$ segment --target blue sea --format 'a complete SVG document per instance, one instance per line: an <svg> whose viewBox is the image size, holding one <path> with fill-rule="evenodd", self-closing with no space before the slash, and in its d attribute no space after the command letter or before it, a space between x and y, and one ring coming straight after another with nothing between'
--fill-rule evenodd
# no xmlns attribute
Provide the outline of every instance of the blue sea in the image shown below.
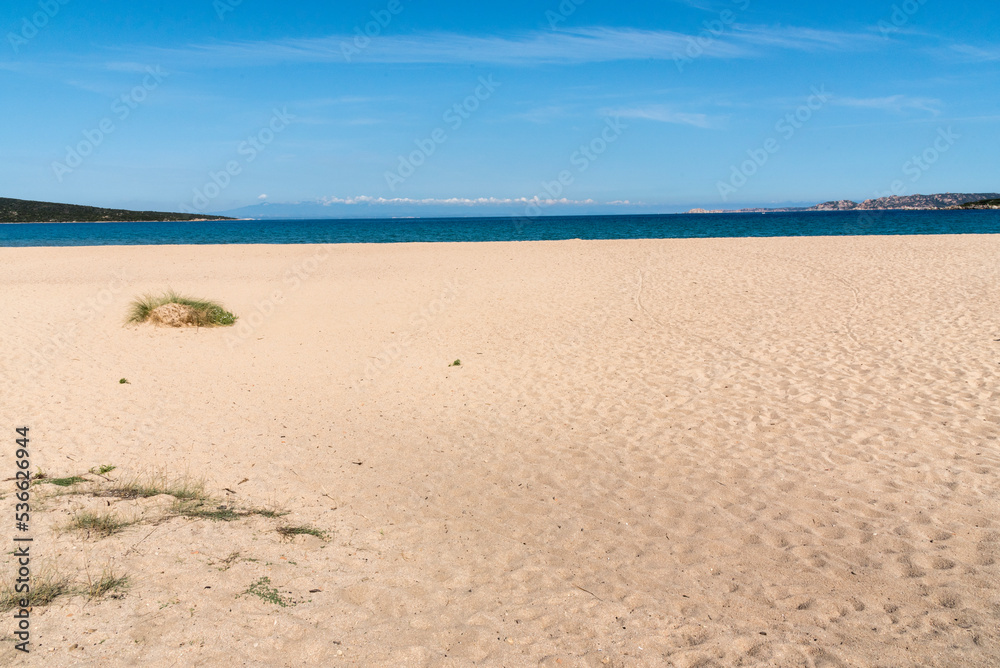
<svg viewBox="0 0 1000 668"><path fill-rule="evenodd" d="M557 216L533 218L436 218L332 220L265 220L216 222L0 224L0 246L90 246L117 245L389 243L416 242L452 242L587 239L634 239L875 235L990 234L1000 233L1000 211L944 211L798 212L757 214L684 214L612 216Z"/></svg>

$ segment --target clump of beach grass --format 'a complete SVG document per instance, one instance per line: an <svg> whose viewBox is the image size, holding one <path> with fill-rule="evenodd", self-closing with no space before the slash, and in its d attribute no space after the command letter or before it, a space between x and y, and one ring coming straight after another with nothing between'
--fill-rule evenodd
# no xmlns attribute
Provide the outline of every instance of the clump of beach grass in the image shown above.
<svg viewBox="0 0 1000 668"><path fill-rule="evenodd" d="M85 531L94 533L101 537L106 537L117 533L132 524L113 513L99 513L88 511L84 511L77 514L70 523L67 529Z"/></svg>
<svg viewBox="0 0 1000 668"><path fill-rule="evenodd" d="M99 579L92 581L83 589L82 593L90 600L100 599L109 594L112 598L119 598L130 585L130 580L128 576L116 574L112 569L105 569Z"/></svg>
<svg viewBox="0 0 1000 668"><path fill-rule="evenodd" d="M213 327L234 325L238 317L214 301L188 297L169 290L159 295L147 294L131 302L126 320L127 324L151 323L177 327L182 326Z"/></svg>
<svg viewBox="0 0 1000 668"><path fill-rule="evenodd" d="M71 593L70 579L50 568L46 568L31 576L30 591L27 595L16 590L13 579L6 582L0 588L0 612L5 612L20 606L21 599L27 598L31 607L44 607L60 596Z"/></svg>
<svg viewBox="0 0 1000 668"><path fill-rule="evenodd" d="M204 501L208 499L205 489L205 484L203 480L197 480L187 477L169 478L164 474L155 474L144 476L138 476L125 480L117 480L108 485L100 492L100 496L114 497L124 499L133 499L148 498L161 495L169 495L178 500L191 500Z"/></svg>

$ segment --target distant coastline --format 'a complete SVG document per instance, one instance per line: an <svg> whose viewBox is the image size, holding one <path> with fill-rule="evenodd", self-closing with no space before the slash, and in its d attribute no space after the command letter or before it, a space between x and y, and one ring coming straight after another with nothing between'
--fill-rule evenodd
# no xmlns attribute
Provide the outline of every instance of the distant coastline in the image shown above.
<svg viewBox="0 0 1000 668"><path fill-rule="evenodd" d="M147 211L134 211L6 198L0 198L0 223L68 223L107 222L193 222L231 220L235 219L223 216Z"/></svg>
<svg viewBox="0 0 1000 668"><path fill-rule="evenodd" d="M968 194L944 193L946 194L926 195L894 196L871 199L858 203L851 200L830 201L810 207L754 208L731 210L694 208L688 211L689 214L738 213L764 213L793 212L797 213L831 211L919 210L993 209L1000 209L1000 193Z"/></svg>

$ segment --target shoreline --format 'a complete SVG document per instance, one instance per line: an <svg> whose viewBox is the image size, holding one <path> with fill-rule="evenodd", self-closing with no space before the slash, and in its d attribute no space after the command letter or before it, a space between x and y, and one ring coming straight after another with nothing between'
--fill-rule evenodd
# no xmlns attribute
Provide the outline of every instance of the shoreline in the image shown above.
<svg viewBox="0 0 1000 668"><path fill-rule="evenodd" d="M693 210L662 213L587 214L542 214L535 219L557 218L604 218L655 217L701 215L808 214L836 214L902 212L917 212L989 211L1000 210L997 206L974 207L958 206L949 207L910 207L839 209L809 209L811 208L719 210L691 209ZM313 218L305 217L283 218L205 218L182 220L126 221L0 221L0 225L21 224L142 224L204 222L218 222L222 223L243 222L347 221L452 220L505 220L522 218L519 214L497 215L482 216L405 216Z"/></svg>

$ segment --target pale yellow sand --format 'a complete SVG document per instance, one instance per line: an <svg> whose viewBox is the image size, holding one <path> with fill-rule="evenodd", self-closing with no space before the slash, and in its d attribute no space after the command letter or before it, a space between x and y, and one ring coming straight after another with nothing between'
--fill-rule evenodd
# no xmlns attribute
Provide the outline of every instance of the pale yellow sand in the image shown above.
<svg viewBox="0 0 1000 668"><path fill-rule="evenodd" d="M25 665L260 666L1000 666L1000 446L1000 236L941 236L411 245L0 249L0 430L5 478L13 476L14 426L31 426L33 465L52 475L72 475L105 463L119 466L112 477L157 469L207 478L209 491L239 506L279 505L291 515L223 523L178 518L154 523L164 498L137 501L52 496L34 514L34 557L84 582L109 565L133 579L124 599L64 598L32 615L34 652L26 662L4 641L0 663ZM166 288L223 301L242 317L237 330L122 328L127 302L138 293ZM108 509L147 521L106 539L60 531L79 508ZM295 606L281 607L240 593L264 576ZM309 536L285 542L273 530L285 522L328 529L329 543ZM13 532L12 481L0 506ZM8 640L14 621L5 613L0 630Z"/></svg>

